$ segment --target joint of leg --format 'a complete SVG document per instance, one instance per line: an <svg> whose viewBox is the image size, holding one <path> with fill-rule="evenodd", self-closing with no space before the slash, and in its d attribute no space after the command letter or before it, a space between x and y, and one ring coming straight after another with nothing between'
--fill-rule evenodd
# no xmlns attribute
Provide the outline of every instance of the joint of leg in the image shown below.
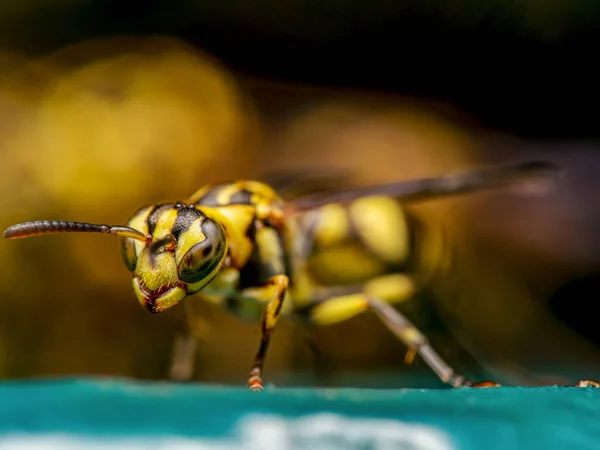
<svg viewBox="0 0 600 450"><path fill-rule="evenodd" d="M268 282L269 285L273 285L277 287L282 290L288 288L289 282L289 278L285 275L276 275L272 277L271 277Z"/></svg>
<svg viewBox="0 0 600 450"><path fill-rule="evenodd" d="M386 303L397 304L409 300L414 294L416 290L415 282L410 276L402 274L393 274L379 277L367 282L364 287L363 291L368 297L377 299Z"/></svg>
<svg viewBox="0 0 600 450"><path fill-rule="evenodd" d="M416 350L418 350L424 346L429 344L428 343L427 339L420 333L418 329L414 327L410 327L400 332L400 336L399 336L406 345Z"/></svg>
<svg viewBox="0 0 600 450"><path fill-rule="evenodd" d="M442 381L448 382L451 386L455 388L462 387L472 387L473 383L465 378L464 376L455 374L451 374L448 379Z"/></svg>

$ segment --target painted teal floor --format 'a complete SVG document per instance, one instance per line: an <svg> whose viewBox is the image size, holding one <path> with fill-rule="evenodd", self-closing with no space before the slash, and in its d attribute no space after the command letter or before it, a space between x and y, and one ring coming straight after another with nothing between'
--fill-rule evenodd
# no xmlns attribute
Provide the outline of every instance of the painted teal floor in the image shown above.
<svg viewBox="0 0 600 450"><path fill-rule="evenodd" d="M438 390L291 389L272 388L256 393L237 388L188 384L145 383L107 379L60 379L55 380L13 381L0 384L0 449L156 449L240 449L265 450L410 449L414 450L453 449L481 450L488 449L600 449L600 390L557 387Z"/></svg>

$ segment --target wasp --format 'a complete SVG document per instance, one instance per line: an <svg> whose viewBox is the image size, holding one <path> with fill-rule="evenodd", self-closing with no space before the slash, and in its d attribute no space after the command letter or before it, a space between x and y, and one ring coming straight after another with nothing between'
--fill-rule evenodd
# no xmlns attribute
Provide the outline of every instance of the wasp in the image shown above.
<svg viewBox="0 0 600 450"><path fill-rule="evenodd" d="M550 163L534 161L505 164L435 177L414 179L378 185L309 192L287 200L266 182L254 180L233 181L204 186L184 201L146 205L135 211L123 227L70 221L33 221L12 226L4 231L4 237L9 239L64 232L90 232L118 236L121 257L132 278L133 291L140 305L152 314L170 310L192 294L221 306L236 316L255 320L261 324L261 337L247 380L249 390L263 390L263 370L272 337L280 316L318 326L341 322L368 311L375 313L409 350L413 357L417 354L442 381L453 387L491 387L500 385L492 381L474 382L457 373L432 347L423 333L395 307L415 295L426 283L415 257L418 245L406 206L414 202L479 191L552 175L558 168ZM600 386L593 380L582 380L577 386Z"/></svg>

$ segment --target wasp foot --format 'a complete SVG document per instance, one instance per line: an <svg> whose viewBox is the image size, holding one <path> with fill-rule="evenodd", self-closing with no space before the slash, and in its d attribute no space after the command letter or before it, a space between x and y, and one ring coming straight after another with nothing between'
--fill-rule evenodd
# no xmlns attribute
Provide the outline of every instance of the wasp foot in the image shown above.
<svg viewBox="0 0 600 450"><path fill-rule="evenodd" d="M261 368L254 366L250 372L250 375L248 381L248 386L251 391L263 391L263 383L261 373Z"/></svg>
<svg viewBox="0 0 600 450"><path fill-rule="evenodd" d="M600 388L600 382L594 380L584 379L575 384L575 387L584 388L589 388L587 387L596 388Z"/></svg>

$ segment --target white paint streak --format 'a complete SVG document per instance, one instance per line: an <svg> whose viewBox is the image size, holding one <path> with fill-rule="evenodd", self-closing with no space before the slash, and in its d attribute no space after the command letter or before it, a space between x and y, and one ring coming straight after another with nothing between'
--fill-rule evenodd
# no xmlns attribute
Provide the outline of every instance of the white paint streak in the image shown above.
<svg viewBox="0 0 600 450"><path fill-rule="evenodd" d="M226 450L343 450L362 449L381 450L454 450L455 448L449 436L443 431L430 426L409 423L388 419L347 418L339 415L325 413L307 416L295 419L286 419L273 415L254 415L244 418L231 436L222 439L188 438L174 436L140 437L84 437L67 434L25 434L0 436L0 448L4 450L91 450Z"/></svg>

